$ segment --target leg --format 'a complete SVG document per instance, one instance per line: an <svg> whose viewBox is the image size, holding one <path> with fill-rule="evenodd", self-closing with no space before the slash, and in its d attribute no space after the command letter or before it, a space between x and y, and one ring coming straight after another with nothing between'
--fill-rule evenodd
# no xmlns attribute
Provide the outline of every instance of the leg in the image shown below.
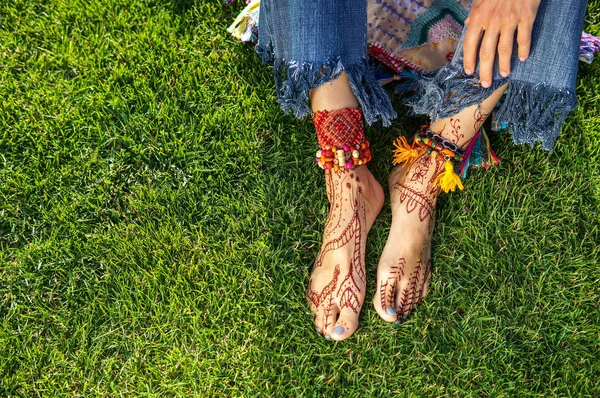
<svg viewBox="0 0 600 398"><path fill-rule="evenodd" d="M432 158L429 154L424 154L409 167L403 165L395 166L388 179L392 211L392 224L386 245L378 266L378 286L374 301L375 308L383 319L390 322L400 322L408 316L427 293L430 278L431 252L431 236L434 224L435 206L440 189L434 186L433 181L444 169L443 161ZM482 103L465 109L453 117L435 121L429 129L461 147L468 144L499 100L507 86L498 89Z"/></svg>
<svg viewBox="0 0 600 398"><path fill-rule="evenodd" d="M328 339L343 340L350 336L357 328L359 315L365 296L365 248L367 234L382 207L384 198L383 189L368 170L366 165L361 165L352 170L325 170L326 185L330 207L323 238L323 245L315 263L307 289L307 297L315 317L316 330ZM348 108L355 108L359 105L349 86L347 77L343 73L341 77L316 89L311 91L311 104L314 111L333 111ZM327 132L318 130L329 126L317 124L317 130L321 135Z"/></svg>
<svg viewBox="0 0 600 398"><path fill-rule="evenodd" d="M306 293L315 317L317 332L330 339L343 340L352 334L358 326L358 318L365 294L364 253L367 233L383 204L383 190L365 166L369 151L364 140L363 118L368 125L379 119L386 126L396 115L390 99L375 77L367 62L367 0L334 0L322 2L263 0L260 5L260 29L257 50L264 60L273 64L277 95L283 110L301 117L312 112L321 148L317 156L321 165L325 168L327 192L331 207L323 237L323 245L315 263ZM351 141L345 142L335 134Z"/></svg>

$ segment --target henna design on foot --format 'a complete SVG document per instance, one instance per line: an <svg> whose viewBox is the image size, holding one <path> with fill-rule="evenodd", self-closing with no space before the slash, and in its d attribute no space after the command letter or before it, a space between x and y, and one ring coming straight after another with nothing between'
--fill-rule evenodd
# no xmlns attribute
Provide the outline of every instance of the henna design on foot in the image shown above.
<svg viewBox="0 0 600 398"><path fill-rule="evenodd" d="M432 219L435 209L435 203L431 200L423 193L404 184L398 183L394 188L400 192L399 201L401 204L406 202L406 210L407 214L412 213L418 206L419 210L418 213L420 222L424 222ZM430 221L428 223L428 230L430 231L432 226Z"/></svg>
<svg viewBox="0 0 600 398"><path fill-rule="evenodd" d="M330 202L330 209L325 227L323 244L315 262L306 293L307 298L316 316L315 320L319 333L336 340L344 339L351 335L358 324L358 317L364 300L366 280L364 260L366 234L383 203L383 191L365 167L351 172L339 172L328 170L326 174L327 191Z"/></svg>
<svg viewBox="0 0 600 398"><path fill-rule="evenodd" d="M427 156L423 156L416 162L416 166L411 176L410 181L413 182L417 182L422 185L424 183L424 179L430 167L430 160Z"/></svg>
<svg viewBox="0 0 600 398"><path fill-rule="evenodd" d="M402 322L422 300L423 295L427 293L427 286L430 280L430 244L435 218L435 206L440 189L434 186L434 179L444 170L444 162L425 154L407 170L400 167L395 168L390 177L390 197L392 201L392 228L378 267L379 289L376 307L383 320L392 321L391 314L397 323ZM395 314L388 310L391 302L394 307Z"/></svg>
<svg viewBox="0 0 600 398"><path fill-rule="evenodd" d="M398 317L404 317L409 315L417 302L418 298L416 296L418 291L419 296L423 289L424 281L420 284L420 277L421 271L423 267L423 262L419 260L416 267L413 271L409 276L409 285L405 288L402 296L403 298L401 302L400 309L398 313Z"/></svg>
<svg viewBox="0 0 600 398"><path fill-rule="evenodd" d="M364 265L362 268L360 265L362 258L362 254L361 239L362 239L360 218L358 213L358 204L355 200L355 206L357 209L354 214L353 220L357 220L353 224L352 235L354 238L354 246L353 257L350 262L348 273L338 288L337 294L340 298L340 309L347 308L351 308L357 315L362 305L359 295L361 292L361 283L364 287L365 281ZM340 297L340 290L342 292Z"/></svg>
<svg viewBox="0 0 600 398"><path fill-rule="evenodd" d="M338 277L340 273L340 269L339 265L336 265L331 281L322 289L320 293L315 292L312 288L312 280L310 280L307 288L306 295L307 298L315 308L318 308L325 298L331 295L335 288L337 284Z"/></svg>
<svg viewBox="0 0 600 398"><path fill-rule="evenodd" d="M388 305L387 300L388 292L391 294L395 292L398 281L403 277L404 273L404 267L406 264L404 258L400 258L397 265L391 267L389 276L385 281L381 283L380 287L380 291L381 309L387 309ZM393 303L390 304L393 306Z"/></svg>

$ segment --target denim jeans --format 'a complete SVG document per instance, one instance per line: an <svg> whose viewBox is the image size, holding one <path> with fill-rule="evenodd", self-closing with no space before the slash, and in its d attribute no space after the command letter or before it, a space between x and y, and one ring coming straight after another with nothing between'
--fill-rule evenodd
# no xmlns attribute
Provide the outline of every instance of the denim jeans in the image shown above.
<svg viewBox="0 0 600 398"><path fill-rule="evenodd" d="M343 70L347 73L351 87L359 102L366 122L370 124L380 119L387 126L396 115L387 92L380 86L368 64L367 51L367 31L366 0L338 0L316 1L290 0L261 0L259 27L259 41L256 49L265 61L273 64L278 99L284 111L293 112L298 118L310 113L307 103L309 90L338 77Z"/></svg>
<svg viewBox="0 0 600 398"><path fill-rule="evenodd" d="M587 0L542 0L532 32L532 43L530 57L524 62L519 61L515 49L511 63L511 75L507 78L501 78L496 63L492 87L485 89L480 86L478 74L466 77L462 68L462 38L452 60L437 71L420 74L413 86L417 92L407 101L416 113L429 115L433 119L449 117L465 108L481 102L496 89L506 83L510 84L496 117L508 126L516 143L534 144L540 141L544 149L551 149L567 116L576 105L575 89L578 60L578 52ZM385 126L396 116L387 93L377 82L366 57L367 0L333 0L310 2L303 0L261 0L258 51L266 62L273 64L278 98L283 110L293 112L300 117L311 112L307 104L309 90L338 77L342 71L346 71L353 91L359 102L367 123L381 120Z"/></svg>

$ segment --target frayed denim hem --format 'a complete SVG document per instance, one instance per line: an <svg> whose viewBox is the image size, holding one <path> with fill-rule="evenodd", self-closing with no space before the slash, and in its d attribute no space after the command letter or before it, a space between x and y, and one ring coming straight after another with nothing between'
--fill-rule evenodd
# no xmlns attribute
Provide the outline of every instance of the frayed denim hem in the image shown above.
<svg viewBox="0 0 600 398"><path fill-rule="evenodd" d="M528 82L517 81L511 80L505 97L500 108L495 116L496 120L506 124L516 144L528 144L533 146L540 141L544 150L551 151L561 130L563 124L569 114L577 105L576 93L568 89L556 89L543 84L534 85Z"/></svg>
<svg viewBox="0 0 600 398"><path fill-rule="evenodd" d="M437 71L421 74L410 82L397 87L398 92L415 91L417 92L405 100L416 114L425 114L433 120L452 117L463 109L481 103L497 89L509 82L509 86L500 107L495 116L495 120L507 126L512 135L514 143L534 145L539 141L543 149L551 151L560 132L562 125L570 112L577 106L576 93L568 89L557 89L544 84L534 84L527 82L495 77L492 86L486 89L481 86L478 77L464 75L461 68L448 64Z"/></svg>
<svg viewBox="0 0 600 398"><path fill-rule="evenodd" d="M340 59L332 59L318 63L299 63L295 61L289 61L275 57L271 47L258 44L255 49L264 62L273 65L273 71L279 104L285 113L291 113L300 118L312 113L308 104L309 96L309 90L320 86L325 83L336 79L344 70L347 74L351 88L359 103L366 123L371 124L380 120L384 126L389 126L392 120L397 116L388 94L375 77L366 57L360 59L355 63L345 66Z"/></svg>

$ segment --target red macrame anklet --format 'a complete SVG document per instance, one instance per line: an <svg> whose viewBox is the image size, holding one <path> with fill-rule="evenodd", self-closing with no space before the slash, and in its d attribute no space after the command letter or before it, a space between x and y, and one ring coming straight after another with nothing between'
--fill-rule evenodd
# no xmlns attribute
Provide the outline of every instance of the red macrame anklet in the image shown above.
<svg viewBox="0 0 600 398"><path fill-rule="evenodd" d="M324 170L352 170L357 166L365 164L371 160L371 156L368 142L365 138L362 120L362 112L358 109L351 109L347 108L333 111L318 111L313 114L313 119L317 133L317 137L320 149L317 152L316 161Z"/></svg>

